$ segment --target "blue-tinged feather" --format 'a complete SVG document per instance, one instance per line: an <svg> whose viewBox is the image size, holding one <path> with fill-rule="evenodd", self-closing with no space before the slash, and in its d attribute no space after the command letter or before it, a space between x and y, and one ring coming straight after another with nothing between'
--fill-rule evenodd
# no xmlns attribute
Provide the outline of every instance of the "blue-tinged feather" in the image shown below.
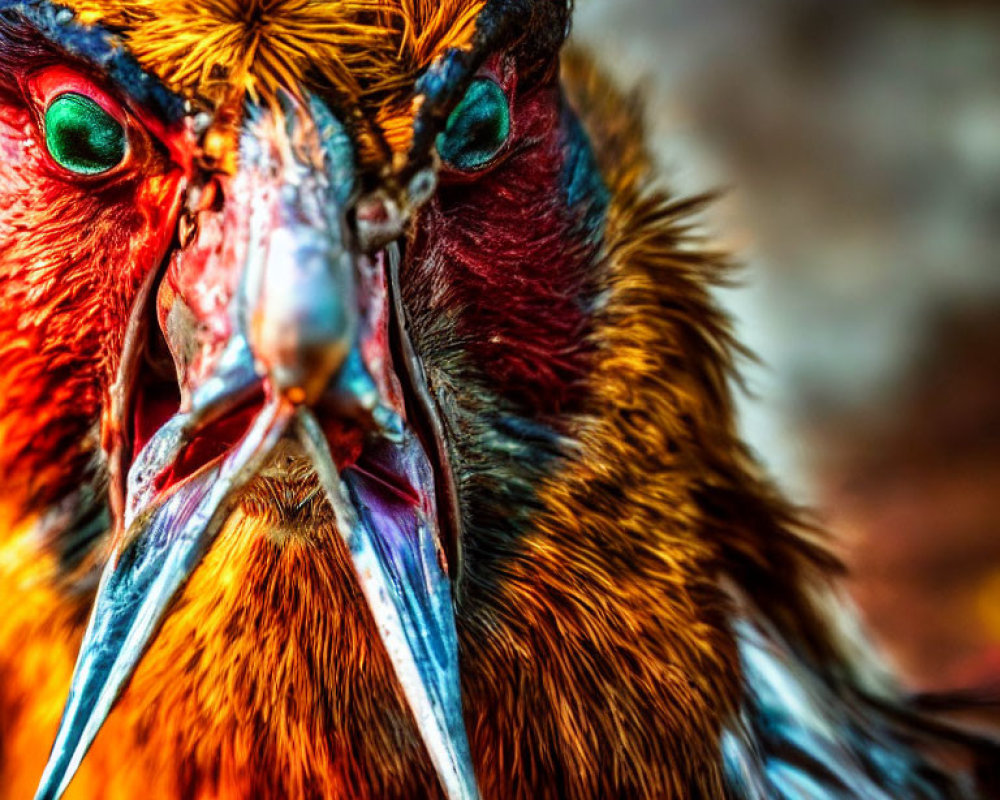
<svg viewBox="0 0 1000 800"><path fill-rule="evenodd" d="M976 797L970 784L942 776L873 705L868 704L861 690L808 669L797 655L775 635L745 619L736 626L746 696L740 716L725 733L722 744L725 766L732 796L741 800L953 800ZM887 702L893 702L891 687L884 687Z"/></svg>
<svg viewBox="0 0 1000 800"><path fill-rule="evenodd" d="M97 25L81 25L72 10L48 0L0 0L0 14L11 20L21 18L67 52L95 66L107 75L115 85L145 107L161 116L166 122L174 122L182 118L184 111L184 101L167 89L161 82L144 70L127 50L117 35Z"/></svg>

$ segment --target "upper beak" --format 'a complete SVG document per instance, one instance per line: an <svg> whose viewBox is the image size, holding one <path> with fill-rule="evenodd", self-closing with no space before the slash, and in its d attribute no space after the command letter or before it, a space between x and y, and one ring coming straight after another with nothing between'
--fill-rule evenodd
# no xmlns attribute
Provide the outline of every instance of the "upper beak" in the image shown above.
<svg viewBox="0 0 1000 800"><path fill-rule="evenodd" d="M259 109L250 114L241 136L238 172L189 195L198 232L172 255L162 275L151 276L136 304L108 421L115 535L73 675L69 698L35 800L56 800L62 795L178 594L226 520L238 489L251 482L281 438L295 438L308 455L330 502L362 588L418 728L449 799L479 797L462 714L455 621L442 540L440 498L450 483L439 442L422 441L417 432L440 427L412 417L435 412L422 402L421 372L407 337L405 316L398 298L398 250L395 244L372 256L361 254L347 221L356 198L354 157L344 129L320 101L285 101L283 114ZM336 457L323 431L323 414L341 414L364 429L363 453L352 462ZM163 362L175 373L176 412L162 414L162 387L171 376L149 379L150 364ZM409 491L384 492L384 475ZM221 442L219 429L232 430L236 420L240 434Z"/></svg>

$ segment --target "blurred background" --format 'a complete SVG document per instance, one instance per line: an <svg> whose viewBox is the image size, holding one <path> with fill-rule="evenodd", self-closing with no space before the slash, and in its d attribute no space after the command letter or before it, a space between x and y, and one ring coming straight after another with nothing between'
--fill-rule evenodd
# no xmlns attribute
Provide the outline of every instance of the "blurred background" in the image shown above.
<svg viewBox="0 0 1000 800"><path fill-rule="evenodd" d="M710 231L741 256L743 287L718 295L736 319L740 337L756 351L764 364L743 366L755 397L742 399L741 421L746 437L790 495L817 508L853 572L850 588L877 643L915 689L946 689L998 681L1000 670L1000 3L937 0L578 0L574 38L592 48L623 85L645 87L650 135L667 185L684 194L722 186L727 194L704 219Z"/></svg>

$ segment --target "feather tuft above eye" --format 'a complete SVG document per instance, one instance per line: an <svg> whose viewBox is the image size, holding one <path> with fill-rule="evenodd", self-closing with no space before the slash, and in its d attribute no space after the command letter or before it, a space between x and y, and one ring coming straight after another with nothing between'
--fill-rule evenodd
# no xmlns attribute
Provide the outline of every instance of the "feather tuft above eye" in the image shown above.
<svg viewBox="0 0 1000 800"><path fill-rule="evenodd" d="M484 0L221 0L177 0L168 4L157 0L67 0L82 23L100 25L120 33L139 62L181 95L217 104L242 91L257 99L272 100L279 89L294 91L317 84L333 93L346 105L360 110L382 133L392 150L399 152L409 145L409 126L404 121L412 117L412 91L417 75L446 51L470 46Z"/></svg>

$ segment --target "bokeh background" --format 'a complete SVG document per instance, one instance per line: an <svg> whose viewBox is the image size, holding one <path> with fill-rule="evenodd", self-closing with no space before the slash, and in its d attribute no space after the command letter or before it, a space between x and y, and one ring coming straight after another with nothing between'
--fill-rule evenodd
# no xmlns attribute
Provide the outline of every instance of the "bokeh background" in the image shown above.
<svg viewBox="0 0 1000 800"><path fill-rule="evenodd" d="M754 395L740 404L744 435L793 498L816 507L853 572L850 587L875 641L915 689L947 689L1000 680L1000 3L950 0L578 0L574 33L624 85L645 87L649 129L666 184L682 194L723 186L726 196L704 219L713 234L740 255L743 287L719 293L763 365L743 365Z"/></svg>

